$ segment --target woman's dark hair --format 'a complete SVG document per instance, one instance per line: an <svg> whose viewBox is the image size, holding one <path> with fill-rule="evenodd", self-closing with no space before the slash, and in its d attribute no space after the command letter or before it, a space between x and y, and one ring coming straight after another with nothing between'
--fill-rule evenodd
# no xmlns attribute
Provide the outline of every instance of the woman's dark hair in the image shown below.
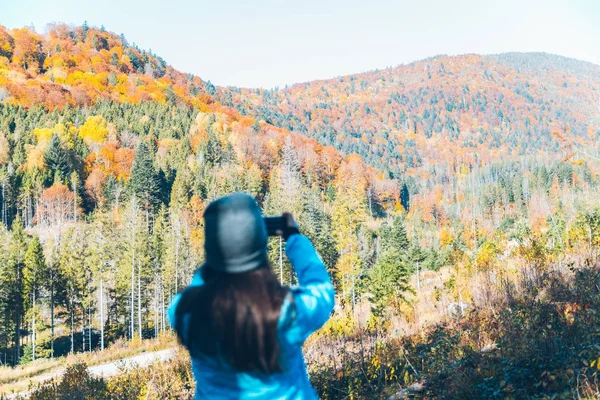
<svg viewBox="0 0 600 400"><path fill-rule="evenodd" d="M238 371L270 373L281 371L280 358L280 348L277 336L277 330L281 306L289 289L281 285L268 265L238 274L231 274L204 267L201 270L204 285L196 287L189 287L182 293L182 297L177 307L177 324L176 329L179 339L191 353L198 352L210 356L222 356ZM183 319L185 314L190 315L187 330L183 332Z"/></svg>

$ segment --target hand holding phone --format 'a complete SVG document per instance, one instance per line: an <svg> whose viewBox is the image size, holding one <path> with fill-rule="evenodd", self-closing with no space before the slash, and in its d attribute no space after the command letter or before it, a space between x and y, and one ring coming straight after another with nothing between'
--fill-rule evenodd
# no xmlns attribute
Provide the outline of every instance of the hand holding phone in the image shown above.
<svg viewBox="0 0 600 400"><path fill-rule="evenodd" d="M268 236L281 236L285 227L286 222L283 216L265 216L264 219L267 231Z"/></svg>
<svg viewBox="0 0 600 400"><path fill-rule="evenodd" d="M269 236L282 236L286 241L288 237L295 233L299 233L299 228L297 223L293 217L291 213L286 212L279 216L268 216L264 217L265 224L267 228L267 232Z"/></svg>

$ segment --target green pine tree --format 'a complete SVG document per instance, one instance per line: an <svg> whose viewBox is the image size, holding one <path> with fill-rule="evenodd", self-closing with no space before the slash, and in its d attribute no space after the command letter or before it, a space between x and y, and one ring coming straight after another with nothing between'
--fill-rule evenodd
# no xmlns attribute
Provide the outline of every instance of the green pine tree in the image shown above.
<svg viewBox="0 0 600 400"><path fill-rule="evenodd" d="M112 174L107 178L106 183L104 189L104 195L106 199L106 203L107 205L111 205L115 200L117 188L117 182L115 177Z"/></svg>
<svg viewBox="0 0 600 400"><path fill-rule="evenodd" d="M148 145L142 140L138 146L135 153L135 157L131 171L131 176L128 182L128 188L130 196L134 196L137 200L141 202L147 210L153 209L160 204L162 196L161 189L161 184L158 172L156 170L153 163L153 156L150 151Z"/></svg>
<svg viewBox="0 0 600 400"><path fill-rule="evenodd" d="M89 27L87 21L84 21L83 25L82 26L82 32L81 36L82 38L82 42L85 42L87 38L87 34L89 30Z"/></svg>
<svg viewBox="0 0 600 400"><path fill-rule="evenodd" d="M401 252L396 249L391 249L380 255L375 265L369 272L368 279L368 289L371 294L371 309L373 314L378 317L383 317L386 308L390 306L397 309L401 304L408 301L408 295L414 292L409 284L409 280L412 267L412 263L409 256L406 252Z"/></svg>
<svg viewBox="0 0 600 400"><path fill-rule="evenodd" d="M42 246L38 237L34 236L30 242L24 259L23 280L23 295L26 308L32 307L32 300L38 291L40 290L41 284L44 281L45 265L43 250Z"/></svg>
<svg viewBox="0 0 600 400"><path fill-rule="evenodd" d="M21 355L21 334L20 332L23 321L24 314L23 309L23 277L24 259L27 248L26 238L27 236L21 219L18 215L13 222L12 227L12 238L9 250L9 262L12 267L12 275L14 280L11 284L12 290L10 297L12 300L12 313L14 320L14 326L15 330L13 339L15 352L15 362L18 363Z"/></svg>
<svg viewBox="0 0 600 400"><path fill-rule="evenodd" d="M176 176L172 187L170 203L170 207L178 210L184 208L188 203L191 196L192 177L188 169L184 166L179 169Z"/></svg>
<svg viewBox="0 0 600 400"><path fill-rule="evenodd" d="M35 236L30 242L24 259L23 278L23 289L24 311L30 316L31 320L32 333L33 339L31 345L32 360L36 360L36 351L37 329L36 319L38 322L40 318L36 318L39 313L37 305L40 290L45 279L45 263L42 245L38 237Z"/></svg>
<svg viewBox="0 0 600 400"><path fill-rule="evenodd" d="M381 235L381 251L384 252L393 249L400 251L404 251L408 250L409 244L402 217L398 216L394 218L391 224L387 221L382 228Z"/></svg>
<svg viewBox="0 0 600 400"><path fill-rule="evenodd" d="M16 293L16 279L15 270L11 262L10 251L12 247L12 239L11 234L6 227L0 224L0 348L8 349L11 345L15 329L15 321L13 317L14 307L14 297Z"/></svg>
<svg viewBox="0 0 600 400"><path fill-rule="evenodd" d="M401 204L407 213L409 211L410 205L410 196L408 188L406 184L407 183L403 183L401 188L400 195Z"/></svg>
<svg viewBox="0 0 600 400"><path fill-rule="evenodd" d="M53 181L57 175L63 182L67 180L70 175L72 168L70 153L62 144L57 134L54 134L51 139L47 149L44 154L45 162L47 167L48 175Z"/></svg>

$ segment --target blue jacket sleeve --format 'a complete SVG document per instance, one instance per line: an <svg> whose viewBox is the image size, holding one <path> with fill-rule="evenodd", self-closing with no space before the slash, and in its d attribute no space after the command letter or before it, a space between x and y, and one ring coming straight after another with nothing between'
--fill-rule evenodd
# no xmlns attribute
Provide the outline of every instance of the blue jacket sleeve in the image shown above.
<svg viewBox="0 0 600 400"><path fill-rule="evenodd" d="M181 298L181 292L175 295L171 301L171 303L168 309L168 317L172 328L175 329L176 325L176 309L179 302ZM196 271L189 286L200 286L204 284L204 282L201 276L201 268L196 270Z"/></svg>
<svg viewBox="0 0 600 400"><path fill-rule="evenodd" d="M302 344L311 334L322 326L329 318L334 307L335 299L334 289L329 275L325 266L308 238L299 234L295 234L288 239L286 245L286 254L297 274L299 286L292 289L293 297L293 307L295 314L285 334L287 340L291 343Z"/></svg>

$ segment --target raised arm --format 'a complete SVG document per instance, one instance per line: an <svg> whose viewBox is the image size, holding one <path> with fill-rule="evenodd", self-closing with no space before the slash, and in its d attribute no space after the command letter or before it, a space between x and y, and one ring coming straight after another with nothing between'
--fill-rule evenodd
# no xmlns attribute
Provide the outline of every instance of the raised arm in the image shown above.
<svg viewBox="0 0 600 400"><path fill-rule="evenodd" d="M328 271L308 238L300 234L294 234L288 238L286 245L286 254L297 274L299 283L299 287L292 289L294 300L295 318L286 334L290 342L302 344L309 335L321 327L329 318L334 307L335 299L334 289Z"/></svg>

